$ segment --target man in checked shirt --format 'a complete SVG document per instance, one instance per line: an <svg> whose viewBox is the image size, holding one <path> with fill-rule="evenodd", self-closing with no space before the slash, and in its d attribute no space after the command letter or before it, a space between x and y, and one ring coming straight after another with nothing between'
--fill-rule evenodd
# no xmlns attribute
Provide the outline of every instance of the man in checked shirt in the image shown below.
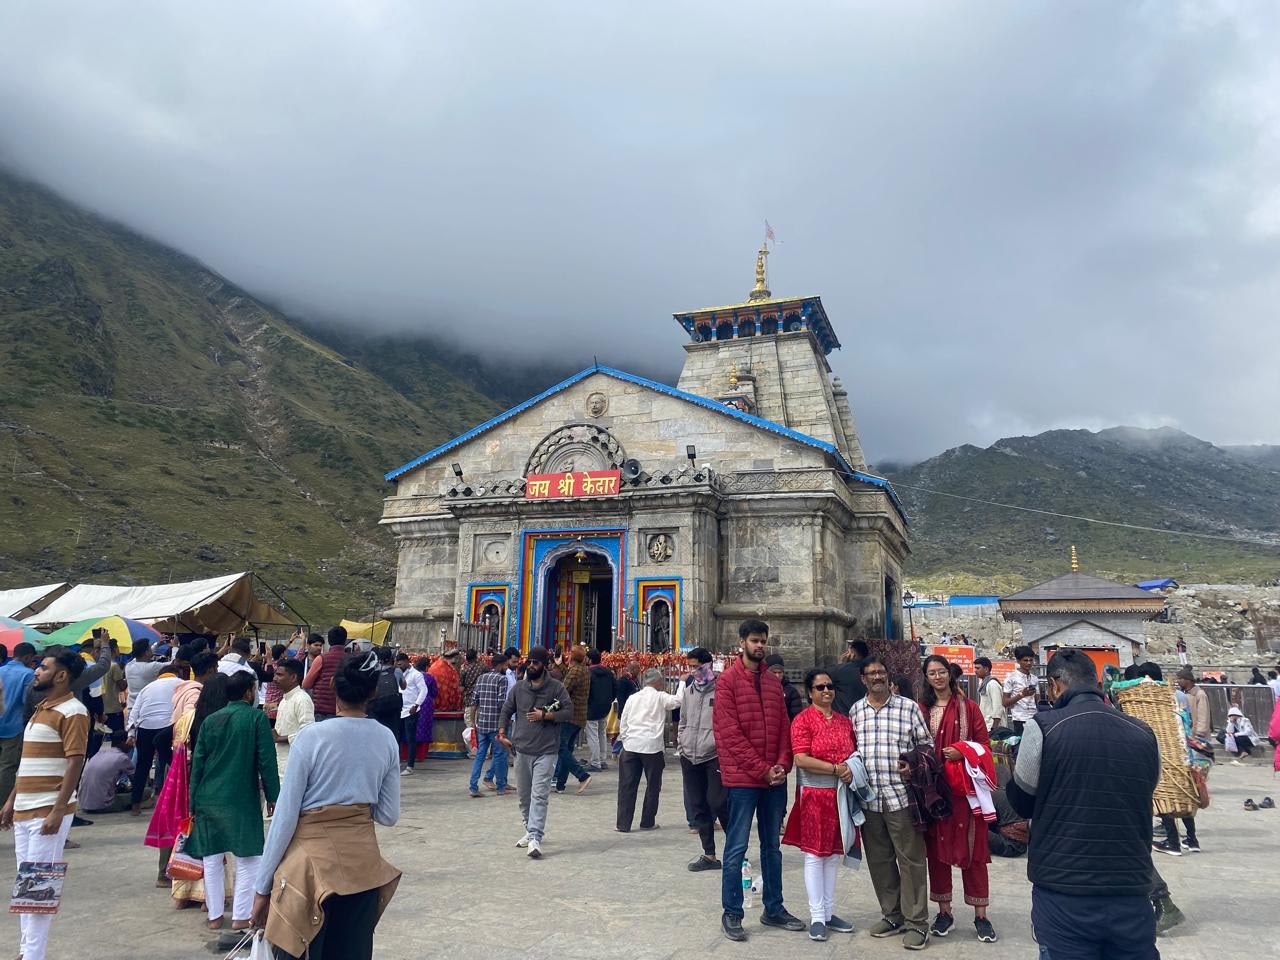
<svg viewBox="0 0 1280 960"><path fill-rule="evenodd" d="M506 749L497 737L501 712L509 691L506 672L507 659L505 653L497 652L492 655L491 671L478 677L470 700L476 711L475 724L477 747L470 778L469 795L473 798L480 797L479 778L487 756L492 747L493 762L489 773L496 776L496 786L498 795L505 795L508 791L507 784L508 762Z"/></svg>
<svg viewBox="0 0 1280 960"><path fill-rule="evenodd" d="M872 655L862 662L862 678L868 694L852 706L850 713L859 752L867 769L869 782L876 792L876 799L863 807L867 820L861 829L867 867L884 917L869 929L873 938L903 934L905 949L924 950L928 939L927 867L924 835L915 830L908 807L909 799L904 776L908 765L899 756L919 745L933 744L923 715L915 701L890 693L888 671L882 659Z"/></svg>

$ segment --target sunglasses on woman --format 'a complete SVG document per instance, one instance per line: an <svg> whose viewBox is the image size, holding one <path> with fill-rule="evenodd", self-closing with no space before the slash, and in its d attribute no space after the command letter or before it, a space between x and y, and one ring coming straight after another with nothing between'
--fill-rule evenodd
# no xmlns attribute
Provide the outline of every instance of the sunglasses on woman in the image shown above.
<svg viewBox="0 0 1280 960"><path fill-rule="evenodd" d="M834 691L835 687L834 684L816 684L811 688L816 691Z"/></svg>

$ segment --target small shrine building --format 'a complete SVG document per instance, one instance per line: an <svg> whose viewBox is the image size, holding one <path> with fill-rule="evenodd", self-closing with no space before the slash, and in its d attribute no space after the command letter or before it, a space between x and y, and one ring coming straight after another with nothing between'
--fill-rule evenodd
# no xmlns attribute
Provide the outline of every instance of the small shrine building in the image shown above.
<svg viewBox="0 0 1280 960"><path fill-rule="evenodd" d="M1163 595L1079 572L1076 551L1071 547L1071 572L999 599L1003 619L1021 622L1022 642L1035 650L1042 662L1047 662L1049 651L1063 647L1083 648L1101 669L1109 664L1122 668L1146 659L1143 623L1159 615L1164 610L1165 602Z"/></svg>

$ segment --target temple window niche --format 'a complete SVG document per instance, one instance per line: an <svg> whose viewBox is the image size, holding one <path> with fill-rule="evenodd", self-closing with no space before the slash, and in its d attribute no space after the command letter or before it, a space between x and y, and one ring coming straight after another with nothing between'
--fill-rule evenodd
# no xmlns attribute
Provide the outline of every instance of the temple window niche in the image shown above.
<svg viewBox="0 0 1280 960"><path fill-rule="evenodd" d="M716 326L716 340L729 340L733 338L733 327L731 322L727 321L723 321Z"/></svg>

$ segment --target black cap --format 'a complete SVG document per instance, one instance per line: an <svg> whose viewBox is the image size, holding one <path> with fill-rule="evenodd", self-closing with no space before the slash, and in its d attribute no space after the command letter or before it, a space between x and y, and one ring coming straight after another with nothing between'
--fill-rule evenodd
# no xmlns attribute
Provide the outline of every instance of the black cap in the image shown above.
<svg viewBox="0 0 1280 960"><path fill-rule="evenodd" d="M530 649L528 656L528 660L532 662L537 662L545 665L548 661L548 652L545 647L536 646Z"/></svg>
<svg viewBox="0 0 1280 960"><path fill-rule="evenodd" d="M766 667L779 666L785 666L784 658L778 654L771 654L765 658L764 663Z"/></svg>

